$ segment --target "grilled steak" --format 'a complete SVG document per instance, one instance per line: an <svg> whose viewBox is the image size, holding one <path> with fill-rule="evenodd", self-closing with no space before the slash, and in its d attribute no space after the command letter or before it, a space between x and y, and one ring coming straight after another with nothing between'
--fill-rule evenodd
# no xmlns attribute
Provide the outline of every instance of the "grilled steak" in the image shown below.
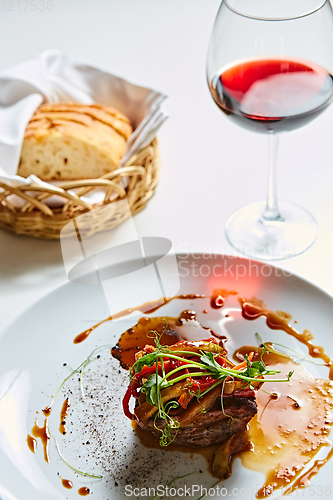
<svg viewBox="0 0 333 500"><path fill-rule="evenodd" d="M193 421L184 427L180 426L178 430L170 431L176 435L173 444L185 445L193 447L206 447L215 444L223 443L228 440L231 436L245 431L248 423L253 416L257 413L257 407L255 399L255 395L253 391L247 391L247 397L228 396L224 397L223 412L220 403L220 397L216 402L211 409L198 415ZM162 433L157 429L163 429L165 425L165 420L157 418L154 423L154 418L150 418L145 426L140 420L138 423L144 430L149 431L157 437ZM173 418L178 421L177 415Z"/></svg>
<svg viewBox="0 0 333 500"><path fill-rule="evenodd" d="M221 445L216 454L214 461L219 477L225 477L229 474L232 455L242 449L248 449L246 434L247 424L257 412L255 390L259 389L263 382L262 372L269 373L261 359L252 363L254 352L244 356L244 360L236 366L228 357L224 344L211 337L201 341L180 341L162 348L158 339L155 347L148 345L136 354L136 360L131 369L130 382L123 400L123 407L125 415L136 422L142 429L151 433L159 439L161 447L167 446L172 443L197 448L202 448L214 445ZM136 400L133 413L130 407L131 397Z"/></svg>

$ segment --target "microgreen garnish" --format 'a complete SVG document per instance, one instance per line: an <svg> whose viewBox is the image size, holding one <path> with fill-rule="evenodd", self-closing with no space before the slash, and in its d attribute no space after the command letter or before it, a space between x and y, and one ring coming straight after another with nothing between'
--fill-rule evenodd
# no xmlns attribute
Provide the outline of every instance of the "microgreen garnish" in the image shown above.
<svg viewBox="0 0 333 500"><path fill-rule="evenodd" d="M66 465L77 473L86 477L101 479L103 478L103 476L90 473L88 473L81 471L70 464L64 457L60 451L60 449L57 441L56 438L54 438L57 450L60 457L66 464Z"/></svg>
<svg viewBox="0 0 333 500"><path fill-rule="evenodd" d="M176 477L166 484L166 486L169 486L175 482L180 479L182 479L189 476L194 474L198 472L196 471L194 471L185 475ZM154 500L159 495L158 491L154 496L150 498L150 500Z"/></svg>
<svg viewBox="0 0 333 500"><path fill-rule="evenodd" d="M164 388L168 386L168 384L165 380L163 381L162 377L155 373L155 374L150 375L142 387L140 391L146 394L146 398L147 402L153 406L157 406L158 404L158 397L157 388L163 389Z"/></svg>
<svg viewBox="0 0 333 500"><path fill-rule="evenodd" d="M272 379L266 378L265 375L276 375L281 371L268 369L263 360L264 348L259 361L252 362L249 357L245 355L245 362L235 367L223 357L226 352L216 341L212 340L199 342L197 346L179 344L179 350L166 346L161 345L160 340L167 327L167 321L163 332L152 331L148 332L147 336L154 339L156 349L138 359L131 368L130 377L130 385L123 402L125 414L131 418L136 418L129 409L128 403L131 395L138 398L140 393L146 394L146 402L154 409L150 415L154 415L154 428L160 432L160 446L169 446L177 435L180 423L175 414L179 410L186 408L192 398L196 398L202 414L207 410L201 398L221 384L221 405L224 415L223 396L226 382L244 382L240 389L247 388L254 389L254 382L261 384ZM274 378L274 382L288 382L294 372L290 372L287 377L282 379ZM178 386L172 391L171 386Z"/></svg>
<svg viewBox="0 0 333 500"><path fill-rule="evenodd" d="M316 361L311 357L304 354L298 352L288 347L278 343L274 342L266 342L264 343L261 337L257 332L255 335L259 343L260 347L262 347L266 349L266 351L279 356L284 357L289 359L291 357L279 351L275 350L272 346L278 346L292 353L296 356L317 365L325 366L325 363L319 362L321 361Z"/></svg>
<svg viewBox="0 0 333 500"><path fill-rule="evenodd" d="M56 398L64 384L76 373L80 373L80 386L83 400L85 400L85 396L84 393L82 380L84 372L84 370L95 358L93 357L96 352L101 349L106 348L110 348L113 346L111 345L103 345L94 349L88 356L76 369L72 369L71 373L65 378L59 386L55 393L54 397L51 403L48 407L48 409L52 407L56 399Z"/></svg>
<svg viewBox="0 0 333 500"><path fill-rule="evenodd" d="M212 378L217 379L221 378L220 377L221 373L220 369L222 367L215 361L214 354L211 352L204 353L202 350L202 356L200 357L200 361L206 368L206 370Z"/></svg>
<svg viewBox="0 0 333 500"><path fill-rule="evenodd" d="M143 368L145 366L149 367L153 365L156 361L157 355L158 355L157 351L151 353L146 355L135 362L132 368L133 370L134 368L135 373L139 373Z"/></svg>
<svg viewBox="0 0 333 500"><path fill-rule="evenodd" d="M214 483L210 488L209 490L215 488L215 486L221 482L221 479L220 479ZM202 494L197 500L201 500L205 497L207 496L207 490L206 488L206 493Z"/></svg>
<svg viewBox="0 0 333 500"><path fill-rule="evenodd" d="M223 400L224 396L224 392L226 380L224 380L222 385L221 398L221 405L222 411L224 416L229 417L231 419L231 423L233 421L233 417L231 415L227 415L225 412L224 408L224 404Z"/></svg>

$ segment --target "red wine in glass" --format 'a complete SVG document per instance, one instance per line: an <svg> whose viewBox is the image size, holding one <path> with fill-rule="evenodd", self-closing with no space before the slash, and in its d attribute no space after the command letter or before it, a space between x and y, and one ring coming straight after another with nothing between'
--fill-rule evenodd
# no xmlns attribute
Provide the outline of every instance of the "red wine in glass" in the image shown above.
<svg viewBox="0 0 333 500"><path fill-rule="evenodd" d="M266 200L252 202L237 209L227 220L225 230L226 239L236 250L248 256L268 260L289 258L302 253L314 243L317 235L317 223L314 217L305 209L292 202L278 200L276 176L277 157L280 132L292 131L311 122L333 102L333 9L330 0L222 0L211 35L207 55L206 73L209 87L215 102L225 115L236 124L253 132L260 132L268 137L268 179ZM242 148L243 133L236 138L237 130L230 130L226 127L220 141L228 141L228 135L234 136L234 144ZM253 172L260 172L260 166L248 157L243 171L253 176ZM312 146L317 143L316 128L310 132ZM301 162L299 154L289 162ZM295 191L295 198L301 194L302 188ZM234 191L238 195L238 183L234 184ZM225 161L226 168L230 167L230 161ZM319 162L316 158L316 169Z"/></svg>
<svg viewBox="0 0 333 500"><path fill-rule="evenodd" d="M242 61L229 66L225 69L210 82L210 89L215 102L224 113L238 125L256 132L277 132L294 130L305 125L315 118L331 104L333 97L333 78L326 70L317 64L305 60L256 58Z"/></svg>

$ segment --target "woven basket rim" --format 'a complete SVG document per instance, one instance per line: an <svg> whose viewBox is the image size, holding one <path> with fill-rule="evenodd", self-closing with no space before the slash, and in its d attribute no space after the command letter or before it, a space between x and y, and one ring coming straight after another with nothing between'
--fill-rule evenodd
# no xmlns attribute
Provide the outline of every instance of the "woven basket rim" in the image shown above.
<svg viewBox="0 0 333 500"><path fill-rule="evenodd" d="M63 227L65 223L82 214L115 201L127 199L133 215L143 208L153 194L159 178L159 151L157 137L150 144L131 157L125 165L98 178L92 179L81 179L70 181L63 181L55 186L51 184L50 187L34 185L29 187L25 186L13 187L0 181L0 226L17 234L27 234L34 236L54 239L53 232L60 234L59 228ZM89 204L81 198L97 187L102 187L106 190L103 202L96 202ZM62 207L50 207L44 203L47 198L55 195L63 197L66 201ZM11 195L17 195L22 201L22 205L19 209L11 203ZM124 176L128 177L128 186L124 188L118 184ZM118 194L114 199L110 199L114 192ZM38 197L33 197L31 193L38 193Z"/></svg>

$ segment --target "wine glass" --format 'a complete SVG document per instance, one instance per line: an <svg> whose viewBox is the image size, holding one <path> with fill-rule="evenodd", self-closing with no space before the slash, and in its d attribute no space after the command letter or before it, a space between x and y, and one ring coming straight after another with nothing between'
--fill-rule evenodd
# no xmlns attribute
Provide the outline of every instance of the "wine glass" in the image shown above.
<svg viewBox="0 0 333 500"><path fill-rule="evenodd" d="M276 167L279 133L297 129L309 123L328 107L333 98L333 13L330 0L223 0L216 18L209 45L207 59L207 78L210 91L217 106L235 123L249 130L267 134L269 143L269 165L268 193L266 202L255 202L242 207L232 214L226 224L226 236L230 244L237 250L246 255L268 260L287 258L301 253L311 246L317 235L317 222L307 210L289 202L277 202Z"/></svg>

